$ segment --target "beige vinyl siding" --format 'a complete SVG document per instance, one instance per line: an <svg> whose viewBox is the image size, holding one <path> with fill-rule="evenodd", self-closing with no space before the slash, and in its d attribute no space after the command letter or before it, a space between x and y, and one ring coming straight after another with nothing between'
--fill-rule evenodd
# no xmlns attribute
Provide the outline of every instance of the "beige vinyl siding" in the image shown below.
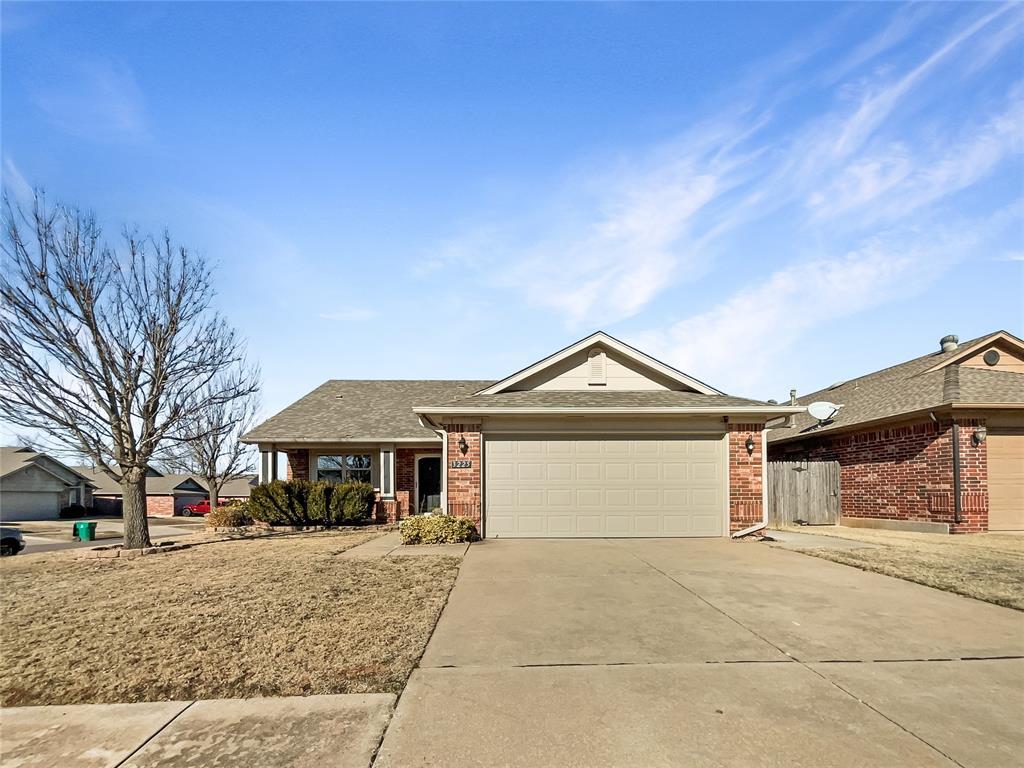
<svg viewBox="0 0 1024 768"><path fill-rule="evenodd" d="M989 489L989 531L1007 530L1024 530L1024 430L999 429L990 429L987 440L988 483Z"/></svg>
<svg viewBox="0 0 1024 768"><path fill-rule="evenodd" d="M1006 371L1024 374L1024 358L1018 350L1005 343L996 343L988 345L960 363L962 366L990 370ZM993 349L1001 355L999 361L993 366L988 365L984 360L984 354Z"/></svg>
<svg viewBox="0 0 1024 768"><path fill-rule="evenodd" d="M485 437L485 525L487 537L709 537L724 535L727 486L724 437L718 436L580 436Z"/></svg>
<svg viewBox="0 0 1024 768"><path fill-rule="evenodd" d="M638 365L610 350L604 350L604 384L593 384L591 350L584 350L516 384L509 390L592 390L597 389L627 391L670 390L683 390L683 385L652 372L642 371Z"/></svg>

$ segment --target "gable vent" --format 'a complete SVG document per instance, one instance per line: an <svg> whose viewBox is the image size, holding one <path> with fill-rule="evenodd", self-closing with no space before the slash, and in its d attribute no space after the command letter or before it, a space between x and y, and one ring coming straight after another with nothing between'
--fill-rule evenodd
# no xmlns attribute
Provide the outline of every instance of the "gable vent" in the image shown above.
<svg viewBox="0 0 1024 768"><path fill-rule="evenodd" d="M595 349L590 352L589 357L589 385L594 386L605 385L607 380L606 367L607 369L607 359L603 350Z"/></svg>

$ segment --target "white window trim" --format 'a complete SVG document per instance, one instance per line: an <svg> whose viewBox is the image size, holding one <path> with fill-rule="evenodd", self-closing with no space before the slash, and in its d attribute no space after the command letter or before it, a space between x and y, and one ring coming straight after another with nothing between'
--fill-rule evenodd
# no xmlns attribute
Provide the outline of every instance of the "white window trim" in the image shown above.
<svg viewBox="0 0 1024 768"><path fill-rule="evenodd" d="M378 475L379 481L375 487L381 495L381 498L391 500L396 499L396 461L395 446L390 444L380 446L378 461L379 468ZM384 491L385 481L385 468L387 473L387 484L390 490L386 494ZM384 458L385 454L390 454L390 461L386 468ZM372 458L371 460L371 474L372 472Z"/></svg>

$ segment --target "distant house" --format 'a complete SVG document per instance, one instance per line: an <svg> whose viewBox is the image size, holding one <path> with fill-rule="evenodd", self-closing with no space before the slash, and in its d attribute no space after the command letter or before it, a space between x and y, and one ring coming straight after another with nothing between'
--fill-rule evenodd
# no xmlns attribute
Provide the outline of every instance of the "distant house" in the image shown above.
<svg viewBox="0 0 1024 768"><path fill-rule="evenodd" d="M187 505L197 503L209 497L207 487L204 481L192 475L184 474L164 473L151 468L147 474L147 515L153 517L180 515ZM120 485L105 473L91 467L76 467L77 471L90 479L96 485L93 494L95 512L105 514L120 514L122 510L122 493ZM223 487L219 499L248 498L251 489L256 483L255 475L231 481Z"/></svg>
<svg viewBox="0 0 1024 768"><path fill-rule="evenodd" d="M58 519L61 509L71 504L80 504L86 507L91 506L94 486L89 477L51 457L23 447L1 447L0 452L0 519L5 521Z"/></svg>
<svg viewBox="0 0 1024 768"><path fill-rule="evenodd" d="M768 435L770 460L834 460L841 465L841 516L844 524L968 532L1024 530L1024 341L1002 330L961 344L955 335L942 338L939 349L918 358L836 384L795 401L803 406L820 400L842 406L830 417L820 422L805 412L791 417L792 428L773 428Z"/></svg>

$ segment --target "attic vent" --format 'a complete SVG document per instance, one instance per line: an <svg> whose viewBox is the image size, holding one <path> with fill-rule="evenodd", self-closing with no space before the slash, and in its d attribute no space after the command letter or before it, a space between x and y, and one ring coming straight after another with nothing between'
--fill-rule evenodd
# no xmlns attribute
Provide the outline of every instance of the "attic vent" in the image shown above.
<svg viewBox="0 0 1024 768"><path fill-rule="evenodd" d="M603 350L595 349L590 352L589 357L589 385L594 386L606 385L606 377L607 359Z"/></svg>

